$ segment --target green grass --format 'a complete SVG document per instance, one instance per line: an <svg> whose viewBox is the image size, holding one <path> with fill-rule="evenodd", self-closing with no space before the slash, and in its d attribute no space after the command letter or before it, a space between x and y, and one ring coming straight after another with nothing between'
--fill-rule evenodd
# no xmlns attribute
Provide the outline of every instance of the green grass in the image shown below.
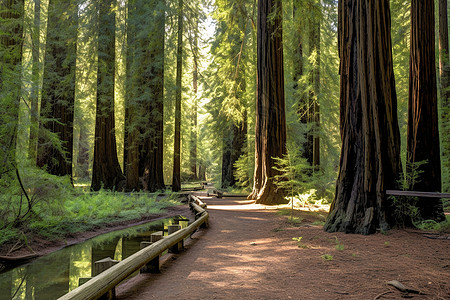
<svg viewBox="0 0 450 300"><path fill-rule="evenodd" d="M333 256L329 254L323 254L325 255L321 255L321 258L325 261L329 261L333 260Z"/></svg>
<svg viewBox="0 0 450 300"><path fill-rule="evenodd" d="M69 234L91 230L107 224L138 219L163 212L168 207L181 204L177 199L177 195L169 192L168 196L158 201L155 194L143 193L125 193L113 192L101 190L95 193L88 192L68 193L56 203L43 201L37 204L33 208L33 212L27 220L14 228L6 222L0 225L0 245L21 239L23 234L27 235L36 234L48 240L60 239ZM10 196L9 202L14 203L20 203L20 197L16 196ZM16 211L12 210L8 215L11 221L18 210L16 207Z"/></svg>

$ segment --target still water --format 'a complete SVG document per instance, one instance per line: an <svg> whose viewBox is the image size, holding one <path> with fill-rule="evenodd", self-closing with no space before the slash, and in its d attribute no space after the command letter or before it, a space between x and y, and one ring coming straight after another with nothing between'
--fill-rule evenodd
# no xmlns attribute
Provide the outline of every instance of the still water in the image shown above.
<svg viewBox="0 0 450 300"><path fill-rule="evenodd" d="M0 300L7 299L53 300L78 287L79 277L91 277L91 267L95 261L108 257L118 260L122 260L140 250L140 241L149 241L151 233L164 230L164 235L167 235L167 225L178 224L183 228L188 226L188 221L182 217L169 218L104 234L79 244L68 247L37 259L31 262L0 274Z"/></svg>

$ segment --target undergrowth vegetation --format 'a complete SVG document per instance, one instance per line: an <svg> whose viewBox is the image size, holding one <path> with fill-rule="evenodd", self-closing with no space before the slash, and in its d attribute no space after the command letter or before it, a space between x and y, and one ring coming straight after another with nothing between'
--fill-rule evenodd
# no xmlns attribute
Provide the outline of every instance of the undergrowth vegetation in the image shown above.
<svg viewBox="0 0 450 300"><path fill-rule="evenodd" d="M0 196L0 245L9 242L26 245L30 235L37 235L49 240L62 238L70 234L90 230L103 224L132 220L159 213L168 207L180 204L177 198L177 194L170 193L164 197L157 199L158 194L140 193L124 193L101 190L95 193L81 190L73 187L68 177L62 177L54 176L36 168L25 168L19 175L15 174L17 178L10 178L6 182L5 177L0 179L0 186L4 192Z"/></svg>

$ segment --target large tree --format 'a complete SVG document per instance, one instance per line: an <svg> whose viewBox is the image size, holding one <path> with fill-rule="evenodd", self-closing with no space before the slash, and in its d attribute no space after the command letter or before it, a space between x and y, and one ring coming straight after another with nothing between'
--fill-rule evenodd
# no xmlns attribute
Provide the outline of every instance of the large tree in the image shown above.
<svg viewBox="0 0 450 300"><path fill-rule="evenodd" d="M388 202L385 191L396 187L396 183L401 168L400 157L400 138L397 117L397 104L392 59L390 11L389 0L340 0L338 6L339 21L338 34L340 65L340 114L341 122L340 126L342 143L340 165L335 197L323 229L329 232L339 231L364 234L374 233L377 228L387 231L393 223L391 216L391 207Z"/></svg>
<svg viewBox="0 0 450 300"><path fill-rule="evenodd" d="M37 166L46 166L49 173L56 175L72 175L73 139L73 126L75 91L75 74L76 46L78 11L76 1L70 0L50 0L48 8L48 21L44 70L41 107L42 117L42 129L40 135L39 152Z"/></svg>
<svg viewBox="0 0 450 300"><path fill-rule="evenodd" d="M450 52L448 33L448 0L439 0L439 55L440 77L441 94L442 120L441 133L442 137L447 137L447 139L442 139L442 158L443 168L442 172L443 178L443 191L450 192L450 142L448 137L450 136L450 61L449 50Z"/></svg>
<svg viewBox="0 0 450 300"><path fill-rule="evenodd" d="M146 1L136 0L128 2L127 40L128 47L127 61L126 126L125 142L126 146L126 160L127 190L139 189L139 177L143 177L143 189L153 192L164 187L163 169L163 96L164 60L164 47L165 9L164 1L158 0Z"/></svg>
<svg viewBox="0 0 450 300"><path fill-rule="evenodd" d="M15 164L15 155L18 115L21 87L21 75L22 71L21 66L22 53L23 31L24 1L18 0L4 0L0 2L0 17L3 19L0 23L0 62L1 66L0 71L0 143L0 178L14 168Z"/></svg>
<svg viewBox="0 0 450 300"><path fill-rule="evenodd" d="M411 40L408 115L407 148L407 157L408 171L419 169L419 178L415 178L415 173L406 174L413 182L409 188L418 191L441 192L441 169L437 101L436 69L435 62L435 33L434 0L411 0ZM425 220L430 219L438 221L445 220L441 200L437 198L419 198L418 205L420 216Z"/></svg>
<svg viewBox="0 0 450 300"><path fill-rule="evenodd" d="M98 8L98 59L97 82L97 101L95 131L94 154L93 170L91 188L93 190L98 190L102 188L109 189L115 189L119 188L119 183L125 179L120 167L117 155L114 112L114 85L115 63L115 1L111 0L102 0L97 2Z"/></svg>
<svg viewBox="0 0 450 300"><path fill-rule="evenodd" d="M176 88L175 111L175 119L174 142L174 155L173 166L172 187L172 191L176 192L181 190L181 112L182 90L182 74L183 52L183 0L179 0L178 9L178 28L177 51L176 78Z"/></svg>
<svg viewBox="0 0 450 300"><path fill-rule="evenodd" d="M259 0L258 5L257 32L257 95L255 129L255 168L253 192L247 197L263 204L277 204L284 201L284 191L276 187L274 183L274 176L280 173L273 168L275 162L273 157L281 157L286 154L286 127L284 85L282 30L282 0Z"/></svg>
<svg viewBox="0 0 450 300"><path fill-rule="evenodd" d="M164 67L165 13L165 0L153 0L148 7L148 12L152 14L150 30L148 37L148 45L146 61L147 66L143 74L143 78L147 81L145 84L148 88L149 95L147 100L148 104L148 113L144 122L146 125L143 129L149 133L144 141L146 149L145 165L144 175L148 186L147 191L154 192L160 189L164 189L165 186L163 174L163 129L164 125L163 121L164 80Z"/></svg>

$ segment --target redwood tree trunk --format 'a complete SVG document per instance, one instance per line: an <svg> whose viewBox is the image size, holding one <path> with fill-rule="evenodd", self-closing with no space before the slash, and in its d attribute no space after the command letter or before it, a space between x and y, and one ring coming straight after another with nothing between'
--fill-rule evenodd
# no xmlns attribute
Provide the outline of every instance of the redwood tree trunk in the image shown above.
<svg viewBox="0 0 450 300"><path fill-rule="evenodd" d="M118 189L120 184L125 178L122 172L118 161L116 144L114 110L114 85L115 63L115 14L111 7L115 2L111 0L98 1L99 18L98 27L99 36L98 49L97 93L97 102L95 132L93 171L92 178L91 189L95 191L102 189Z"/></svg>
<svg viewBox="0 0 450 300"><path fill-rule="evenodd" d="M126 84L125 105L125 123L124 146L124 171L126 179L126 191L140 191L139 176L139 141L140 143L139 121L141 110L136 99L139 93L136 89L138 84L136 79L139 72L137 66L138 66L136 48L138 48L136 44L137 24L139 21L137 17L137 1L128 1L127 34ZM147 188L145 182L143 188Z"/></svg>
<svg viewBox="0 0 450 300"><path fill-rule="evenodd" d="M274 161L273 157L281 157L286 154L286 131L284 85L282 31L282 5L281 0L260 0L258 4L257 35L257 95L255 128L255 169L253 190L248 199L254 199L257 203L268 204L276 204L284 202L284 191L276 188L272 178L279 173L273 169Z"/></svg>
<svg viewBox="0 0 450 300"><path fill-rule="evenodd" d="M62 150L49 139L49 133L41 132L40 139L37 164L41 167L46 165L49 173L56 175L72 175L73 141L73 122L74 114L76 45L78 11L76 3L71 0L50 0L48 8L48 23L43 85L42 91L41 110L43 118L42 123L42 127L49 132L58 136L61 142ZM66 29L62 32L60 28ZM63 11L67 13L63 15Z"/></svg>
<svg viewBox="0 0 450 300"><path fill-rule="evenodd" d="M148 186L146 190L153 192L165 188L163 173L163 129L164 125L163 120L164 82L164 58L165 16L165 0L155 0L147 7L148 13L152 16L147 27L153 33L149 36L147 45L144 45L147 49L148 54L145 61L146 68L143 77L143 83L146 87L147 93L143 94L149 94L145 100L148 104L148 112L144 117L145 121L144 130L148 132L147 138L143 139L146 147L145 165L144 176Z"/></svg>
<svg viewBox="0 0 450 300"><path fill-rule="evenodd" d="M440 73L441 95L441 105L442 109L441 116L442 120L441 133L443 145L442 146L442 162L443 166L442 175L443 175L442 182L447 184L442 187L444 192L450 192L450 141L448 137L450 136L450 67L448 29L448 0L439 0L439 57Z"/></svg>
<svg viewBox="0 0 450 300"><path fill-rule="evenodd" d="M0 3L0 16L3 20L0 23L0 65L0 115L0 151L0 179L6 173L14 169L16 163L15 159L17 128L19 107L21 88L21 75L22 71L21 67L22 55L24 7L24 1L20 0L5 0Z"/></svg>
<svg viewBox="0 0 450 300"><path fill-rule="evenodd" d="M198 13L195 16L195 23L193 43L192 47L193 61L193 85L194 99L193 108L191 116L192 121L191 122L192 126L191 130L190 143L190 162L191 180L198 180L197 171L197 122L197 106L198 76L198 57L199 53L198 48L198 23L199 25L198 17Z"/></svg>
<svg viewBox="0 0 450 300"><path fill-rule="evenodd" d="M181 190L181 138L180 134L181 128L181 109L182 87L182 54L183 44L182 46L183 38L183 0L179 0L178 23L178 34L177 57L176 89L175 116L174 144L174 159L173 168L172 187L172 191L176 192Z"/></svg>
<svg viewBox="0 0 450 300"><path fill-rule="evenodd" d="M401 167L400 160L400 140L397 116L397 104L392 59L390 12L388 0L340 0L338 8L339 18L338 35L340 62L340 109L342 146L335 198L323 229L329 232L341 231L350 233L373 234L378 227L386 231L393 223L390 206L385 195L385 190L395 188Z"/></svg>
<svg viewBox="0 0 450 300"><path fill-rule="evenodd" d="M407 156L408 172L418 162L427 162L418 168L422 172L416 180L411 184L410 189L420 191L441 192L441 170L437 102L437 95L435 61L435 33L434 0L412 0L411 7L411 40L410 65L408 116L407 149ZM417 204L420 215L424 220L431 219L437 221L445 220L441 200L437 198L420 198ZM409 173L410 180L413 175Z"/></svg>

